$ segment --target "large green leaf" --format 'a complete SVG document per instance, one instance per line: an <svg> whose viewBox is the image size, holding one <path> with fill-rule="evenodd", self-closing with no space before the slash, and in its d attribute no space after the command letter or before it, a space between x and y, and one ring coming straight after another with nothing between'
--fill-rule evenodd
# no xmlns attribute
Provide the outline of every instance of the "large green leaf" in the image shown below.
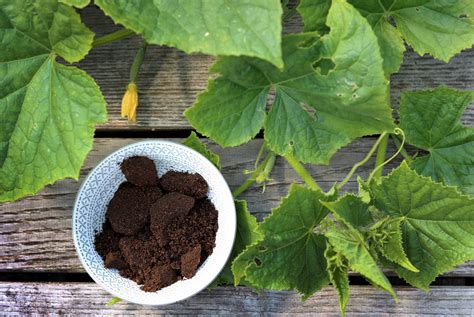
<svg viewBox="0 0 474 317"><path fill-rule="evenodd" d="M394 297L396 297L395 293L390 283L378 266L377 262L373 257L366 236L360 231L372 222L372 217L368 211L368 205L364 203L356 197L351 195L347 195L334 202L323 202L324 205L332 211L335 218L339 221L339 225L332 225L325 234L329 243L336 253L343 255L347 259L349 268L361 274L373 284L387 291Z"/></svg>
<svg viewBox="0 0 474 317"><path fill-rule="evenodd" d="M382 59L378 50L377 39L365 19L343 0L334 0L327 20L332 32L321 38L315 33L308 33L284 37L283 54L285 68L281 71L268 63L250 58L223 58L212 67L212 72L221 74L219 78L210 80L206 91L199 96L195 104L186 111L187 118L199 132L213 139L222 146L235 146L246 142L256 135L265 121L265 137L271 149L281 155L291 154L302 162L317 163L328 163L331 156L340 148L360 136L379 133L393 128L390 108L386 102L387 84L382 67ZM274 103L267 117L265 110L268 92L272 89L276 92Z"/></svg>
<svg viewBox="0 0 474 317"><path fill-rule="evenodd" d="M232 263L234 260L246 247L251 245L261 239L262 237L258 230L258 225L254 216L250 214L245 200L236 200L235 202L237 217L237 231L233 249L228 261L225 267L218 277L213 283L213 286L223 284L234 285L234 277L231 268Z"/></svg>
<svg viewBox="0 0 474 317"><path fill-rule="evenodd" d="M220 161L220 156L208 149L204 143L202 143L194 131L193 131L188 138L187 138L181 143L193 149L201 154L205 157L210 161L219 169L221 168Z"/></svg>
<svg viewBox="0 0 474 317"><path fill-rule="evenodd" d="M433 181L441 181L449 185L458 186L461 191L470 194L474 194L474 129L462 125L459 120L462 114L472 99L472 92L465 92L443 87L428 91L402 93L400 107L400 126L405 131L407 142L429 152L429 155L422 156L413 161L412 166L417 172L423 175L432 177Z"/></svg>
<svg viewBox="0 0 474 317"><path fill-rule="evenodd" d="M8 201L17 199L26 195L35 193L47 184L66 177L78 178L81 165L92 145L95 124L106 121L105 101L99 89L92 78L79 69L62 65L55 61L57 54L69 62L76 62L85 56L91 47L93 33L82 24L78 14L70 7L52 0L28 1L14 1L0 0L0 41L3 45L0 54L0 201Z"/></svg>
<svg viewBox="0 0 474 317"><path fill-rule="evenodd" d="M327 265L324 255L326 244L325 238L315 230L328 211L319 201L330 199L319 191L314 191L302 186L293 184L287 197L283 199L281 203L259 226L259 232L264 236L260 241L250 246L236 258L232 266L236 286L243 277L247 283L258 289L271 289L275 290L296 289L306 298L329 283L329 277L327 271Z"/></svg>
<svg viewBox="0 0 474 317"><path fill-rule="evenodd" d="M396 267L396 272L411 284L422 289L428 289L429 284L439 275L468 260L474 259L474 200L460 194L452 187L446 187L439 183L434 183L430 178L421 176L412 171L404 161L399 167L386 177L382 178L379 184L371 183L371 189L374 202L379 210L389 216L402 219L401 224L402 228L404 249L410 261L421 272L417 273L410 271L400 266Z"/></svg>
<svg viewBox="0 0 474 317"><path fill-rule="evenodd" d="M387 76L398 71L403 59L403 54L405 50L404 40L409 44L421 55L428 53L437 58L447 62L453 56L463 49L470 48L474 42L474 2L469 0L349 0L367 19L377 35L381 52L384 59L384 66ZM305 30L310 31L314 30L321 31L325 30L324 24L328 6L332 0L301 0L298 9L304 20ZM392 18L395 23L391 23Z"/></svg>
<svg viewBox="0 0 474 317"><path fill-rule="evenodd" d="M282 67L281 50L281 21L282 9L279 0L164 0L96 0L95 3L116 22L122 24L127 28L141 34L149 43L173 46L189 53L196 52L201 52L214 55L243 55L261 58L269 61L278 67Z"/></svg>

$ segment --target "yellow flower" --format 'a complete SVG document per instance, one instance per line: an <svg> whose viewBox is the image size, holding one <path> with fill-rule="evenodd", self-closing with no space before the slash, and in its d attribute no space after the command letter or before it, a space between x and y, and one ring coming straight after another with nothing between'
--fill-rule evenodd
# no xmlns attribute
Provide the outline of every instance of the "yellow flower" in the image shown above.
<svg viewBox="0 0 474 317"><path fill-rule="evenodd" d="M121 117L124 118L128 117L128 120L131 121L136 122L136 111L138 104L138 98L137 87L134 82L130 82L124 95L122 99L121 108Z"/></svg>

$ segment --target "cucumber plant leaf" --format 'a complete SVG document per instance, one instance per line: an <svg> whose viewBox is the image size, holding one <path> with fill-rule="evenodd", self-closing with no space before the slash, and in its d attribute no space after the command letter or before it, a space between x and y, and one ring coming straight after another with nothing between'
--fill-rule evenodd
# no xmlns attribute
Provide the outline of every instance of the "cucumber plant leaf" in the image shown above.
<svg viewBox="0 0 474 317"><path fill-rule="evenodd" d="M410 271L419 272L419 271L410 261L407 256L403 247L403 241L401 227L403 219L401 218L393 218L389 217L381 220L372 227L369 233L371 240L380 254L387 259L401 266Z"/></svg>
<svg viewBox="0 0 474 317"><path fill-rule="evenodd" d="M378 133L394 128L390 108L386 102L387 84L382 67L382 59L378 49L376 37L365 19L343 0L334 0L327 21L332 31L320 39L317 33L308 33L286 36L283 41L283 56L285 68L281 71L269 63L250 58L237 58L229 57L221 59L210 70L221 75L216 79L210 79L207 90L200 95L194 105L185 112L190 122L200 133L213 139L222 146L236 146L248 141L264 126L266 139L270 148L279 155L291 154L301 162L327 164L334 153L357 137ZM267 116L265 110L269 90L275 90L275 100Z"/></svg>
<svg viewBox="0 0 474 317"><path fill-rule="evenodd" d="M148 43L173 46L188 53L199 52L214 55L245 55L264 59L280 68L284 65L281 58L281 22L282 8L279 0L213 0L196 0L192 1L182 0L169 1L165 0L137 0L133 1L123 0L96 0L95 3L109 16L117 23L123 24L126 28L141 34Z"/></svg>
<svg viewBox="0 0 474 317"><path fill-rule="evenodd" d="M79 8L83 8L87 6L90 2L90 0L58 0L61 2L65 4Z"/></svg>
<svg viewBox="0 0 474 317"><path fill-rule="evenodd" d="M233 261L246 247L255 243L261 239L261 235L258 231L258 225L256 219L249 211L245 200L236 200L235 204L237 216L237 231L233 249L230 257L225 267L218 277L213 283L213 286L224 284L233 285L234 283L234 278L231 267ZM240 281L242 285L243 281Z"/></svg>
<svg viewBox="0 0 474 317"><path fill-rule="evenodd" d="M389 281L379 267L371 252L367 239L361 231L355 227L364 227L369 224L372 218L366 209L364 212L364 208L369 206L359 200L354 196L348 195L335 202L328 202L323 203L333 214L339 223L331 225L325 234L331 247L339 254L346 258L350 269L361 274L374 285L387 291L396 299L396 295ZM352 212L357 215L351 215Z"/></svg>
<svg viewBox="0 0 474 317"><path fill-rule="evenodd" d="M205 144L201 142L199 138L193 130L188 138L187 138L181 143L193 149L201 154L208 159L219 169L221 168L220 161L220 156L208 149Z"/></svg>
<svg viewBox="0 0 474 317"><path fill-rule="evenodd" d="M341 313L344 317L347 304L349 300L350 290L349 281L347 260L340 254L336 252L330 244L328 244L324 254L328 264L328 272L331 283L336 290L338 294Z"/></svg>
<svg viewBox="0 0 474 317"><path fill-rule="evenodd" d="M315 230L323 218L327 215L328 211L319 201L332 199L319 191L315 191L299 185L293 184L290 189L289 193L264 221L259 226L259 231L263 238L246 248L234 261L232 267L236 286L243 277L246 283L258 289L287 290L296 289L306 298L329 283L329 277L327 271L327 264L323 254L326 248L326 239Z"/></svg>
<svg viewBox="0 0 474 317"><path fill-rule="evenodd" d="M413 272L396 264L396 271L398 275L414 286L427 290L429 285L438 275L451 269L457 265L474 258L474 241L472 237L474 233L474 200L461 194L452 187L447 187L439 183L435 183L428 177L420 176L403 161L400 166L385 177L384 176L379 184L371 183L371 190L375 206L382 212L388 216L402 219L401 226L403 237L403 246L410 261L420 272Z"/></svg>
<svg viewBox="0 0 474 317"><path fill-rule="evenodd" d="M0 36L3 47L0 51L0 127L0 201L11 201L37 192L46 185L67 177L78 178L81 165L92 146L95 123L103 123L106 119L105 101L98 87L92 78L76 67L65 66L56 62L57 55L69 62L75 62L83 58L91 48L93 33L80 20L79 16L73 8L53 0L27 1L14 1L0 0Z"/></svg>
<svg viewBox="0 0 474 317"><path fill-rule="evenodd" d="M387 76L398 71L403 60L403 54L405 50L404 40L420 55L428 53L436 58L448 62L450 58L464 49L469 48L474 44L474 3L470 0L451 1L437 0L408 0L404 1L390 0L349 0L369 22L378 38L379 45L384 61L384 68ZM324 17L332 0L301 0L298 9L304 20L305 30L310 31L324 31Z"/></svg>
<svg viewBox="0 0 474 317"><path fill-rule="evenodd" d="M469 194L474 194L474 129L460 124L460 117L473 98L472 92L454 90L447 87L440 87L433 90L407 93L402 93L400 105L400 126L405 131L407 142L429 152L429 154L416 159L410 164L420 175L429 176L435 181L441 181L448 185L457 186L462 191Z"/></svg>

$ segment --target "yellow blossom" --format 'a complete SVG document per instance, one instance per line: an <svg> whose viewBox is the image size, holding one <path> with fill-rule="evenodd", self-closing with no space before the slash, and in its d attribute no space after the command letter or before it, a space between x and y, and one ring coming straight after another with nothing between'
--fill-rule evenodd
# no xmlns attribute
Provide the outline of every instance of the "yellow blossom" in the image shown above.
<svg viewBox="0 0 474 317"><path fill-rule="evenodd" d="M128 117L128 121L136 122L136 111L138 104L138 98L137 87L135 83L134 82L130 82L124 95L122 99L121 108L121 117L124 118Z"/></svg>

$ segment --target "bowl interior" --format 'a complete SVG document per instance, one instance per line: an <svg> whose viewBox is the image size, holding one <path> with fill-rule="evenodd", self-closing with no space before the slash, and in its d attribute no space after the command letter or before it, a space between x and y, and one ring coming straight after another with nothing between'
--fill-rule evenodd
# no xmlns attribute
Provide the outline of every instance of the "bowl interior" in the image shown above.
<svg viewBox="0 0 474 317"><path fill-rule="evenodd" d="M164 305L184 299L193 295L202 290L212 282L224 266L230 254L235 237L236 225L236 217L233 199L229 187L220 173L210 161L192 149L176 143L156 140L136 143L124 147L106 157L89 175L82 185L77 196L73 216L73 236L77 252L83 265L91 277L105 289L114 295L131 302L152 305ZM107 206L120 184L126 180L120 169L120 163L125 159L132 156L146 156L154 161L160 176L170 170L183 171L201 174L209 185L209 192L208 196L218 211L218 229L216 237L216 246L212 254L200 267L193 278L177 282L156 292L145 292L134 282L119 275L117 270L105 268L103 261L94 248L94 240L96 233L100 232L104 221Z"/></svg>

